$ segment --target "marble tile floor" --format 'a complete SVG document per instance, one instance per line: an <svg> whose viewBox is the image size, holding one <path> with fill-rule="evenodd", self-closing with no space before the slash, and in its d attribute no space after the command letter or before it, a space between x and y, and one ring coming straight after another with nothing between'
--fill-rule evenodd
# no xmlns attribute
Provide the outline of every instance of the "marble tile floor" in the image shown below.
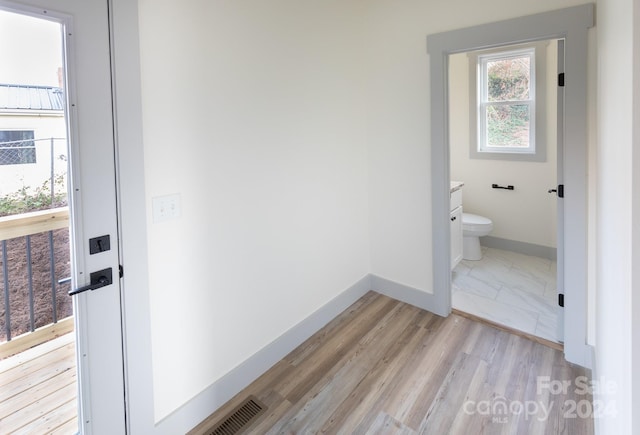
<svg viewBox="0 0 640 435"><path fill-rule="evenodd" d="M556 261L498 249L483 247L483 258L478 261L462 260L452 272L452 304L455 309L555 342L559 342L557 328L558 310L556 288Z"/></svg>

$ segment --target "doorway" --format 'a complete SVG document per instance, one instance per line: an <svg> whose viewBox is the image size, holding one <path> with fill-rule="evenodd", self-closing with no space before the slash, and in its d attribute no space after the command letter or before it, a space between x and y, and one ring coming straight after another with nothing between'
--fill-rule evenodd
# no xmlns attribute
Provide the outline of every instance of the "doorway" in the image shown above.
<svg viewBox="0 0 640 435"><path fill-rule="evenodd" d="M451 182L461 182L462 209L464 217L481 216L491 220L492 229L488 235L479 238L482 244L481 256L468 255L457 264L452 264L452 308L515 330L556 343L563 341L559 326L558 283L562 274L557 261L558 241L563 241L562 222L558 220L557 206L562 204L556 193L562 178L562 164L557 163L562 156L563 125L559 120L563 111L561 94L564 89L558 85L559 72L563 70L562 40L555 39L452 54L448 58L449 137Z"/></svg>
<svg viewBox="0 0 640 435"><path fill-rule="evenodd" d="M73 324L75 341L76 359L78 386L73 388L77 393L77 406L69 401L65 406L66 412L72 412L78 417L75 432L88 433L98 429L107 433L123 433L125 429L125 409L119 248L116 188L114 129L112 100L108 2L69 0L35 0L26 5L19 1L0 0L0 9L38 22L56 26L58 30L58 39L62 52L62 72L59 77L66 124L64 131L68 143L65 163L69 170L67 181L69 194L67 219L70 236L70 280L63 280L68 290L81 288L88 290L73 296ZM47 421L34 423L44 432L50 432ZM94 273L101 285L93 287ZM106 274L112 277L105 281L100 278ZM20 43L14 37L9 43ZM64 293L67 301L72 297ZM94 243L98 237L101 243Z"/></svg>
<svg viewBox="0 0 640 435"><path fill-rule="evenodd" d="M64 53L61 23L10 11L0 10L0 56L3 60L0 69L0 198L0 228L2 234L2 310L0 340L0 379L4 392L1 396L0 426L6 431L38 432L45 421L50 431L77 432L77 386L73 303L68 294L71 282L71 261L68 188L68 121L65 104Z"/></svg>
<svg viewBox="0 0 640 435"><path fill-rule="evenodd" d="M553 39L564 39L566 77L564 95L565 114L564 118L563 169L565 195L563 200L564 214L563 248L564 276L560 285L564 290L564 354L568 361L587 367L591 367L591 351L587 343L587 223L586 219L587 201L587 61L588 29L594 25L594 13L593 4L579 6L427 36L430 65L431 126L432 236L434 251L444 255L433 255L433 280L435 311L446 315L451 312L450 215L449 205L450 175L448 88L448 56L457 53L515 44Z"/></svg>

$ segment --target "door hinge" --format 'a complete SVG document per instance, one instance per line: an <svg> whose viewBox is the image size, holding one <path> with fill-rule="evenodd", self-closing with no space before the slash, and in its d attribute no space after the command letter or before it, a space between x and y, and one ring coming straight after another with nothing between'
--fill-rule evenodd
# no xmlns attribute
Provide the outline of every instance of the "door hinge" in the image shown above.
<svg viewBox="0 0 640 435"><path fill-rule="evenodd" d="M559 74L558 75L558 86L560 87L564 87L565 85L565 73L561 73Z"/></svg>
<svg viewBox="0 0 640 435"><path fill-rule="evenodd" d="M119 278L123 278L124 273L123 266L121 265L119 265Z"/></svg>
<svg viewBox="0 0 640 435"><path fill-rule="evenodd" d="M559 184L557 188L557 196L560 198L564 198L564 186L563 184Z"/></svg>
<svg viewBox="0 0 640 435"><path fill-rule="evenodd" d="M560 293L559 295L558 293L558 304L560 307L564 307L564 294Z"/></svg>

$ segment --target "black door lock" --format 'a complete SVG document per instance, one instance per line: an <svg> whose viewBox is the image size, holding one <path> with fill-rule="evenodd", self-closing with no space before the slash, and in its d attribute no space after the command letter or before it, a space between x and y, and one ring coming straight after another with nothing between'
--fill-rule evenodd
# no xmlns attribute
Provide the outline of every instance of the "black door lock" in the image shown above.
<svg viewBox="0 0 640 435"><path fill-rule="evenodd" d="M113 283L112 272L112 268L107 268L90 274L90 283L89 285L77 288L68 292L69 296L71 296L90 290L92 291L109 285Z"/></svg>
<svg viewBox="0 0 640 435"><path fill-rule="evenodd" d="M111 250L110 249L110 236L108 235L92 238L89 241L90 255L91 255Z"/></svg>

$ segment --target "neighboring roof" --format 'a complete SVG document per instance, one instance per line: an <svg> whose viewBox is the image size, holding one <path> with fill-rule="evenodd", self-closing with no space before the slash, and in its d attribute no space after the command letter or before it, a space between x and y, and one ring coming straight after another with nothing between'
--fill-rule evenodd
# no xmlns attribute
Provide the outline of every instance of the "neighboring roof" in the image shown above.
<svg viewBox="0 0 640 435"><path fill-rule="evenodd" d="M46 86L20 85L0 84L0 111L7 110L23 110L46 111L62 111L64 107L63 93L62 88Z"/></svg>

